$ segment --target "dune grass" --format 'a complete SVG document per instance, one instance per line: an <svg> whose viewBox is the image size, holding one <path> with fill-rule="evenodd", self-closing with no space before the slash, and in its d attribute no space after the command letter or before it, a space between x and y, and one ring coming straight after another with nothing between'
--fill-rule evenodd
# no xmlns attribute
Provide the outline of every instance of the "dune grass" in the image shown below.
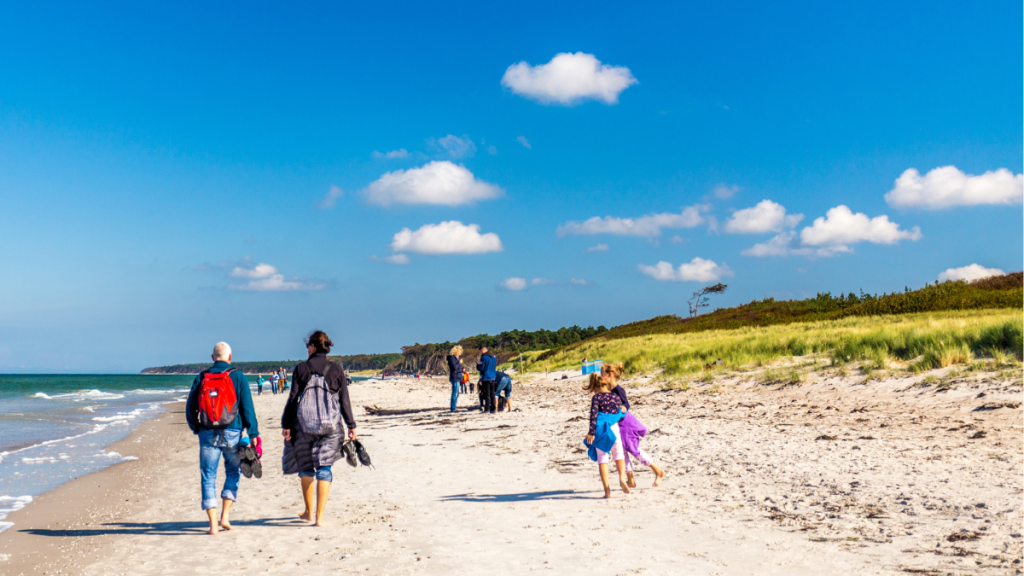
<svg viewBox="0 0 1024 576"><path fill-rule="evenodd" d="M629 375L660 370L667 376L683 376L701 373L709 363L721 358L728 369L758 368L798 356L817 355L839 369L850 362L858 362L866 371L885 370L891 362L898 361L909 371L921 371L958 364L967 364L976 358L990 358L997 364L1020 361L1023 344L1022 337L1022 314L1020 309L965 310L898 315L851 317L827 321L673 334L655 334L610 340L594 339L571 349L524 354L527 371L548 371L578 368L582 358L602 358L607 362L623 362ZM787 370L778 374L778 381L790 381L798 378L794 372Z"/></svg>

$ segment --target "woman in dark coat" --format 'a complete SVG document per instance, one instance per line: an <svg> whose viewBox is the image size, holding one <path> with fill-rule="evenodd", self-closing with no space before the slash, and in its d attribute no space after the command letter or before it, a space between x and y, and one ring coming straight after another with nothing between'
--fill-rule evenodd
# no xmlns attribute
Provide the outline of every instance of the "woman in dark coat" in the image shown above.
<svg viewBox="0 0 1024 576"><path fill-rule="evenodd" d="M461 356L463 353L463 348L459 345L455 345L450 351L447 360L449 375L449 380L452 387L450 406L450 412L456 412L457 408L457 401L460 391L465 393L465 383L463 383L463 378L464 368L461 361Z"/></svg>
<svg viewBox="0 0 1024 576"><path fill-rule="evenodd" d="M305 510L299 517L305 520L313 520L314 479L316 483L316 511L315 526L325 525L323 516L333 478L330 467L342 457L342 419L347 430L349 440L356 440L356 424L353 417L348 389L348 379L341 365L328 361L327 355L334 344L323 331L314 331L307 340L308 360L295 366L290 394L281 421L285 445L284 455L282 461L284 474L299 474L305 506ZM338 422L331 433L320 435L311 435L302 430L298 416L299 401L308 384L315 374L323 376L330 393L337 396L340 407Z"/></svg>

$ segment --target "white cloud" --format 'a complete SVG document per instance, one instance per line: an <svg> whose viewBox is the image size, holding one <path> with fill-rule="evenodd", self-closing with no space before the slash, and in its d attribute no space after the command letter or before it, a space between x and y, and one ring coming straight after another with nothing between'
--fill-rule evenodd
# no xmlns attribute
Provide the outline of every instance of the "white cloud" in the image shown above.
<svg viewBox="0 0 1024 576"><path fill-rule="evenodd" d="M531 281L531 285L537 286L538 285L545 285L550 284L555 282L554 280L543 278L535 278Z"/></svg>
<svg viewBox="0 0 1024 576"><path fill-rule="evenodd" d="M794 228L803 218L803 214L788 214L783 206L770 200L765 199L753 207L736 211L726 222L724 230L728 233L739 233L743 234L773 232L779 232L785 228Z"/></svg>
<svg viewBox="0 0 1024 576"><path fill-rule="evenodd" d="M670 262L660 261L656 266L639 265L639 271L659 281L682 281L711 282L720 280L724 276L732 276L733 272L725 265L720 265L712 261L696 257L689 263L683 263L675 270Z"/></svg>
<svg viewBox="0 0 1024 576"><path fill-rule="evenodd" d="M454 164L449 161L433 161L421 167L407 170L398 170L386 173L367 187L365 192L368 203L387 206L395 204L425 204L455 206L499 197L505 192L499 187L476 179L470 171L463 166Z"/></svg>
<svg viewBox="0 0 1024 576"><path fill-rule="evenodd" d="M594 55L578 52L557 54L549 63L533 66L524 61L509 66L502 77L501 84L517 94L544 104L573 105L591 98L611 105L617 103L619 94L637 81L628 68L602 64Z"/></svg>
<svg viewBox="0 0 1024 576"><path fill-rule="evenodd" d="M1010 204L1021 203L1024 198L1024 175L1015 175L1008 169L1002 168L979 175L968 175L953 166L934 168L922 177L916 169L908 169L896 180L894 189L885 195L885 199L891 206L902 208L915 207L927 209L938 209L961 205Z"/></svg>
<svg viewBox="0 0 1024 576"><path fill-rule="evenodd" d="M371 261L381 262L398 265L406 265L411 263L411 259L405 254L400 253L380 258L374 255L370 257Z"/></svg>
<svg viewBox="0 0 1024 576"><path fill-rule="evenodd" d="M465 225L458 221L448 221L437 224L426 224L414 232L408 228L404 228L394 235L390 248L396 252L410 252L433 255L450 254L476 254L503 251L503 246L497 234L493 233L480 234L480 226L475 224Z"/></svg>
<svg viewBox="0 0 1024 576"><path fill-rule="evenodd" d="M607 244L600 243L596 245L588 248L586 252L599 252L608 251L609 249Z"/></svg>
<svg viewBox="0 0 1024 576"><path fill-rule="evenodd" d="M249 278L253 279L266 278L278 274L278 269L271 265L264 263L260 263L251 268L236 267L230 272L229 276L235 278Z"/></svg>
<svg viewBox="0 0 1024 576"><path fill-rule="evenodd" d="M329 190L326 196L318 203L317 207L323 209L333 207L336 203L337 199L344 196L344 192L340 187L332 185Z"/></svg>
<svg viewBox="0 0 1024 576"><path fill-rule="evenodd" d="M956 268L950 268L939 274L938 281L957 280L962 280L971 281L992 276L998 276L1006 274L1002 269L986 268L976 263L967 266Z"/></svg>
<svg viewBox="0 0 1024 576"><path fill-rule="evenodd" d="M518 136L516 140L526 148L532 150L532 146L528 139L524 136Z"/></svg>
<svg viewBox="0 0 1024 576"><path fill-rule="evenodd" d="M238 285L232 284L228 286L228 290L249 291L312 291L324 289L325 284L321 283L305 283L297 281L286 281L283 275L279 274L273 274L271 276L257 280L251 280L247 283L243 285Z"/></svg>
<svg viewBox="0 0 1024 576"><path fill-rule="evenodd" d="M500 287L512 291L520 291L526 288L527 282L524 278L516 277L511 277L501 282Z"/></svg>
<svg viewBox="0 0 1024 576"><path fill-rule="evenodd" d="M437 139L431 139L427 141L429 147L456 159L472 157L475 155L477 148L474 142L466 134L461 137L449 134L444 137Z"/></svg>
<svg viewBox="0 0 1024 576"><path fill-rule="evenodd" d="M592 282L586 279L572 278L571 280L570 278L570 283L574 285L586 286L592 284Z"/></svg>
<svg viewBox="0 0 1024 576"><path fill-rule="evenodd" d="M728 185L724 183L720 183L713 188L713 193L716 198L724 200L730 198L741 189L736 185Z"/></svg>
<svg viewBox="0 0 1024 576"><path fill-rule="evenodd" d="M785 256L793 253L791 245L796 233L790 231L779 234L764 243L759 243L748 249L741 251L743 255L756 257L775 256Z"/></svg>
<svg viewBox="0 0 1024 576"><path fill-rule="evenodd" d="M900 229L898 224L890 221L885 214L871 219L862 213L853 213L845 204L829 209L825 217L816 218L811 226L802 229L800 235L801 243L806 246L815 246L828 248L838 252L849 251L848 245L863 241L879 244L894 244L904 239L915 241L921 238L920 228L915 227L908 231Z"/></svg>
<svg viewBox="0 0 1024 576"><path fill-rule="evenodd" d="M383 153L376 151L372 152L372 156L377 159L389 159L404 158L409 155L408 151L403 148L398 149L390 151Z"/></svg>
<svg viewBox="0 0 1024 576"><path fill-rule="evenodd" d="M684 208L680 214L671 213L653 214L634 219L608 216L603 218L593 217L583 222L570 221L558 227L557 232L560 237L568 234L580 235L599 234L607 234L641 236L650 238L660 236L663 228L692 228L705 222L699 211L707 209L703 204Z"/></svg>

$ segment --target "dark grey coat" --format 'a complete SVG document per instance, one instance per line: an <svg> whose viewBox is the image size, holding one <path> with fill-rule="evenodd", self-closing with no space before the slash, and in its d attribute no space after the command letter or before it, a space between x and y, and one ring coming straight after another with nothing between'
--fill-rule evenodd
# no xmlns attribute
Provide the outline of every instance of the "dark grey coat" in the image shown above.
<svg viewBox="0 0 1024 576"><path fill-rule="evenodd" d="M341 444L344 438L343 428L340 421L334 433L321 436L312 436L302 431L297 420L297 411L298 399L304 390L312 373L323 374L332 391L338 394L341 407L341 416L347 428L355 428L356 424L354 420L348 390L348 380L339 364L328 361L325 354L316 353L306 361L295 366L290 394L282 419L282 427L291 431L292 440L286 440L282 464L283 474L296 474L303 471L332 465L342 457Z"/></svg>

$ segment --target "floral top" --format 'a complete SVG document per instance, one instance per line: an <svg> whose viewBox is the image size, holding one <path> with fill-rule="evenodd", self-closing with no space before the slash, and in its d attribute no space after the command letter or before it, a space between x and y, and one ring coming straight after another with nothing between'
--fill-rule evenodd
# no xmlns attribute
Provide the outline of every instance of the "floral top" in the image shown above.
<svg viewBox="0 0 1024 576"><path fill-rule="evenodd" d="M590 414L590 422L588 435L594 435L596 432L597 419L598 413L616 414L620 412L622 407L622 402L620 397L614 393L597 393L592 396L592 400Z"/></svg>

